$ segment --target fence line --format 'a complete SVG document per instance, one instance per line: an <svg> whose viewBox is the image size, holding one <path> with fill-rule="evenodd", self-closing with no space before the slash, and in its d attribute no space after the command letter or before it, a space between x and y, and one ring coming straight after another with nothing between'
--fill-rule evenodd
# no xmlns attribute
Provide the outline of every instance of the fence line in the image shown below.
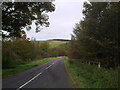
<svg viewBox="0 0 120 90"><path fill-rule="evenodd" d="M93 61L89 61L86 63L91 64L93 64L98 66L99 69L101 66L101 62ZM67 57L64 59L68 60L72 60L81 61L81 59L71 59Z"/></svg>

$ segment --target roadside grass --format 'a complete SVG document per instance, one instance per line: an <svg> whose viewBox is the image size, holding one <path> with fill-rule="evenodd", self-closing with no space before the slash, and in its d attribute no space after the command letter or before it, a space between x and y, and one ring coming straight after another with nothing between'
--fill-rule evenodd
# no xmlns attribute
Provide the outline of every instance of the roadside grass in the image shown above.
<svg viewBox="0 0 120 90"><path fill-rule="evenodd" d="M15 66L17 67L7 69L3 69L2 72L2 78L4 78L15 74L19 72L21 72L34 67L40 65L41 65L50 61L62 58L66 58L63 56L59 57L53 57L47 58L40 60L33 61L25 64L19 65Z"/></svg>
<svg viewBox="0 0 120 90"><path fill-rule="evenodd" d="M2 77L2 69L0 69L0 80Z"/></svg>
<svg viewBox="0 0 120 90"><path fill-rule="evenodd" d="M76 78L73 78L72 74L71 74L69 69L67 65L67 63L68 62L64 61L66 70L70 79L71 83L73 88L79 88L79 86L75 79ZM74 73L73 72L73 74L74 74Z"/></svg>
<svg viewBox="0 0 120 90"><path fill-rule="evenodd" d="M69 73L74 80L76 81L73 81L77 83L77 87L74 88L118 88L118 87L120 88L118 85L118 69L112 69L98 68L97 66L86 64L81 63L77 64L76 64L73 62L72 62L65 60L64 62L67 68Z"/></svg>

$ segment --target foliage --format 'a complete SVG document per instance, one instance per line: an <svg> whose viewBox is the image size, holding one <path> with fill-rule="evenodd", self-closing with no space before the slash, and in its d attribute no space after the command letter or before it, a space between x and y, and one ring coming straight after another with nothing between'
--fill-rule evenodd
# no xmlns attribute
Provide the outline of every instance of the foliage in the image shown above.
<svg viewBox="0 0 120 90"><path fill-rule="evenodd" d="M50 48L49 42L36 42L25 40L17 39L13 41L3 41L2 54L2 65L3 63L2 67L5 68L13 68L17 65L26 63L36 60L49 57L61 56L65 56L67 54L66 50L67 44L63 45L61 45L61 44L57 47Z"/></svg>
<svg viewBox="0 0 120 90"><path fill-rule="evenodd" d="M58 47L53 47L55 48L50 48L49 51L49 55L50 57L57 56L64 56L65 54L65 52L62 48Z"/></svg>
<svg viewBox="0 0 120 90"><path fill-rule="evenodd" d="M53 46L49 48L48 52L50 57L57 56L67 56L68 44L69 43L61 43L57 44L59 43L56 44L52 43L54 44L50 46Z"/></svg>
<svg viewBox="0 0 120 90"><path fill-rule="evenodd" d="M81 59L81 58L85 60L85 62L92 61L94 61L101 62L104 67L114 67L118 66L119 62L118 64L120 49L120 42L117 40L119 39L118 35L120 34L118 31L120 28L120 18L117 17L120 17L120 2L116 3L110 2L112 3L104 2L105 3L92 2L88 3L86 1L84 4L84 8L83 12L84 16L83 20L76 24L76 25L73 32L75 33L72 36L72 41L71 41L69 57L77 59L77 58Z"/></svg>
<svg viewBox="0 0 120 90"><path fill-rule="evenodd" d="M49 43L48 42L44 42L40 44L40 48L41 46L40 50L41 49L39 53L42 58L48 57L48 55Z"/></svg>
<svg viewBox="0 0 120 90"><path fill-rule="evenodd" d="M19 40L19 39L15 41L3 41L2 54L2 58L3 68L6 68L15 67L15 65L29 62L30 61L31 61L42 58L48 57L47 53L48 47L49 46L48 43L41 43L41 45L32 43L31 41L25 40Z"/></svg>
<svg viewBox="0 0 120 90"><path fill-rule="evenodd" d="M44 26L48 27L49 25L48 19L49 19L48 15L45 13L51 12L55 10L55 7L53 3L51 2L3 2L2 5L2 30L6 31L9 34L7 35L8 34L3 34L3 38L7 36L13 37L11 36L18 37L22 37L23 31L22 29L25 28L28 30L32 29L31 28L31 26L29 26L33 23L31 22L35 22L36 26L36 32L39 32L40 30L40 26Z"/></svg>

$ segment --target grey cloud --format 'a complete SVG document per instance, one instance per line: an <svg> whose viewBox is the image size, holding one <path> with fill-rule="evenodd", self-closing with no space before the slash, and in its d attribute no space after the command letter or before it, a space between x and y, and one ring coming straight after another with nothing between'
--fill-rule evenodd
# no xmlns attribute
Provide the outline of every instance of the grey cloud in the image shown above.
<svg viewBox="0 0 120 90"><path fill-rule="evenodd" d="M56 1L54 2L56 6L56 8L55 12L49 13L48 12L50 25L48 28L43 28L43 30L41 32L37 33L36 34L34 29L35 29L34 23L32 26L32 30L28 32L27 31L27 36L30 37L35 37L37 41L38 40L42 40L55 39L71 39L71 38L70 34L74 31L73 30L75 23L79 22L80 20L80 18L81 20L83 16L82 14L83 6L83 2L87 0L81 0L81 2L62 2Z"/></svg>

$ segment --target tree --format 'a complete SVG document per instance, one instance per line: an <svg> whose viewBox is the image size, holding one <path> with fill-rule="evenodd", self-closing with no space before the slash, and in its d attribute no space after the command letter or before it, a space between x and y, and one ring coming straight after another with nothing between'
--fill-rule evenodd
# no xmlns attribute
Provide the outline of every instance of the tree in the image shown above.
<svg viewBox="0 0 120 90"><path fill-rule="evenodd" d="M10 37L14 36L12 37L21 37L22 35L22 29L25 28L28 30L32 29L31 28L31 26L29 26L33 23L31 22L35 22L36 26L36 32L39 32L40 30L40 26L44 26L48 27L49 25L48 19L49 19L48 15L45 13L52 12L55 10L55 5L51 2L3 2L2 5L2 30L8 32L8 35L3 34L3 38L8 36Z"/></svg>
<svg viewBox="0 0 120 90"><path fill-rule="evenodd" d="M84 3L84 11L83 9L84 18L80 23L76 24L75 28L74 29L74 35L73 35L75 39L71 46L74 45L73 50L74 52L76 49L77 53L74 53L76 54L71 56L80 56L76 58L85 58L86 61L98 61L102 63L102 65L106 66L107 67L113 67L117 65L118 65L118 61L117 61L119 57L118 54L120 52L120 48L119 47L120 43L118 41L119 37L117 36L120 34L118 31L120 28L119 24L120 22L120 18L117 17L120 17L120 5L119 7L120 2L116 3L110 2L99 3L95 2L90 2L92 3Z"/></svg>

